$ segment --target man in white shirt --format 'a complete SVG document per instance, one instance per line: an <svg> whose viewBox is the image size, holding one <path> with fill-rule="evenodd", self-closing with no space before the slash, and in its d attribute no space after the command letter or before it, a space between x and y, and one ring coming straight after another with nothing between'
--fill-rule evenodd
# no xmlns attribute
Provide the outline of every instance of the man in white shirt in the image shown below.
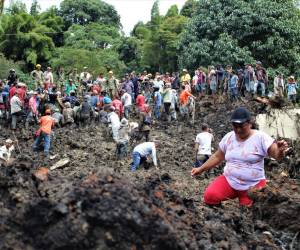
<svg viewBox="0 0 300 250"><path fill-rule="evenodd" d="M156 148L159 146L160 142L156 140L153 141L155 142L145 142L140 144L135 147L133 151L132 156L133 161L131 165L131 170L132 172L136 171L136 170L141 163L146 161L147 160L147 156L151 155L152 157L153 163L156 168L159 168L157 167L157 163Z"/></svg>
<svg viewBox="0 0 300 250"><path fill-rule="evenodd" d="M126 119L129 119L129 115L131 111L132 103L132 96L123 89L121 91L121 101L124 107L124 115Z"/></svg>
<svg viewBox="0 0 300 250"><path fill-rule="evenodd" d="M13 152L15 148L14 147L14 143L11 139L7 139L5 142L5 145L0 148L0 159L6 161L4 162L8 162L10 160L12 152Z"/></svg>
<svg viewBox="0 0 300 250"><path fill-rule="evenodd" d="M212 136L211 130L207 124L202 124L202 132L200 133L196 136L195 145L196 161L194 165L194 167L199 167L207 161L211 155L211 145L213 138L213 134Z"/></svg>
<svg viewBox="0 0 300 250"><path fill-rule="evenodd" d="M157 76L155 80L154 81L153 86L154 88L158 88L161 93L163 92L164 82L162 81L160 76Z"/></svg>
<svg viewBox="0 0 300 250"><path fill-rule="evenodd" d="M117 142L118 138L119 138L118 134L120 127L120 121L119 116L115 112L115 108L112 106L109 108L108 121L112 130L113 139Z"/></svg>
<svg viewBox="0 0 300 250"><path fill-rule="evenodd" d="M51 67L47 67L47 71L44 72L44 77L45 81L51 85L54 83L52 69Z"/></svg>

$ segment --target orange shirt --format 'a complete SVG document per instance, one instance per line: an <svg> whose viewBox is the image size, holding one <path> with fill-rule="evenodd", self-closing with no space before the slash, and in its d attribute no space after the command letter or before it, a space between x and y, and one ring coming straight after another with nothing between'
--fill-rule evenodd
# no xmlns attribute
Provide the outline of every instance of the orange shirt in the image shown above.
<svg viewBox="0 0 300 250"><path fill-rule="evenodd" d="M180 104L185 105L189 102L188 101L189 96L193 96L192 95L189 91L185 89L180 95Z"/></svg>
<svg viewBox="0 0 300 250"><path fill-rule="evenodd" d="M41 128L40 126L41 131L47 134L50 134L52 129L52 126L54 126L54 120L51 116L47 115L46 116L42 116L39 122L40 122Z"/></svg>

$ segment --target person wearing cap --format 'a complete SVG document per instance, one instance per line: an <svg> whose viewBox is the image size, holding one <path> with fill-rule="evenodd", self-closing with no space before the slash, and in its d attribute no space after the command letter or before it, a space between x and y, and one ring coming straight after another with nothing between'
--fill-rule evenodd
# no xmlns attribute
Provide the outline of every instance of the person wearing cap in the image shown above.
<svg viewBox="0 0 300 250"><path fill-rule="evenodd" d="M9 74L7 78L8 82L6 83L10 86L14 85L13 84L18 82L18 76L15 71L15 69L10 69L9 72Z"/></svg>
<svg viewBox="0 0 300 250"><path fill-rule="evenodd" d="M190 84L191 78L190 74L188 73L187 69L183 69L182 71L181 82L188 82L188 84Z"/></svg>
<svg viewBox="0 0 300 250"><path fill-rule="evenodd" d="M262 66L262 62L258 61L256 63L255 75L256 77L256 82L254 88L254 93L257 94L258 87L262 88L261 89L261 95L264 96L265 96L266 89L268 84L268 75L266 69L265 70Z"/></svg>
<svg viewBox="0 0 300 250"><path fill-rule="evenodd" d="M20 98L20 92L21 91L17 90L12 98L11 97L10 104L10 111L12 120L11 123L11 127L14 131L16 128L17 122L19 117L20 117L24 114L23 109L23 104Z"/></svg>
<svg viewBox="0 0 300 250"><path fill-rule="evenodd" d="M117 91L119 83L117 79L114 77L113 72L114 71L109 71L108 74L107 80L105 84L104 83L104 88L107 92L107 93L112 100L113 96L117 94Z"/></svg>
<svg viewBox="0 0 300 250"><path fill-rule="evenodd" d="M211 154L212 149L211 146L213 139L214 138L212 132L211 134L211 130L207 124L203 123L202 126L202 132L197 135L195 141L195 146L196 160L194 166L195 167L197 168L204 164L209 158L210 157L212 153Z"/></svg>
<svg viewBox="0 0 300 250"><path fill-rule="evenodd" d="M156 168L158 169L157 156L156 148L159 147L160 143L158 140L154 140L154 142L145 142L138 145L134 148L132 155L132 159L131 170L132 172L136 171L140 164L144 162L146 162L148 156L152 156L153 163Z"/></svg>
<svg viewBox="0 0 300 250"><path fill-rule="evenodd" d="M14 141L10 140L12 139L7 139L5 142L5 146L4 144L1 148L0 146L0 159L4 161L6 163L11 159L11 155L13 152L15 148L14 145ZM1 160L0 162L1 164Z"/></svg>
<svg viewBox="0 0 300 250"><path fill-rule="evenodd" d="M33 151L38 151L39 148L43 140L44 142L44 153L46 157L49 155L50 146L51 140L51 135L52 129L55 125L55 121L51 116L51 110L46 108L45 115L41 117L39 121L40 125L40 127L38 131L36 133L36 138L33 145Z"/></svg>
<svg viewBox="0 0 300 250"><path fill-rule="evenodd" d="M36 69L32 71L30 75L31 77L34 81L35 85L35 89L38 89L36 88L40 87L43 82L43 71L41 70L41 66L42 65L38 64L36 65Z"/></svg>
<svg viewBox="0 0 300 250"><path fill-rule="evenodd" d="M296 83L295 78L294 76L290 76L288 79L288 83L287 90L288 100L292 102L294 104L296 104L297 98L297 94L298 84Z"/></svg>
<svg viewBox="0 0 300 250"><path fill-rule="evenodd" d="M280 161L288 149L288 145L284 140L276 141L264 132L252 129L251 116L250 112L245 107L239 107L232 113L231 120L233 130L224 136L220 143L218 149L200 168L192 168L191 175L195 176L216 167L226 160L226 163L223 175L219 176L209 184L204 193L204 202L209 205L216 206L220 205L222 201L238 198L241 206L251 206L253 202L248 195L248 190L253 189L260 189L266 186L266 179L264 169L264 158L268 156Z"/></svg>
<svg viewBox="0 0 300 250"><path fill-rule="evenodd" d="M128 148L129 136L130 129L129 126L128 121L126 118L122 118L120 125L120 127L118 133L118 138L116 142L116 155L118 160L122 159L122 158L127 156L128 152Z"/></svg>
<svg viewBox="0 0 300 250"><path fill-rule="evenodd" d="M112 106L110 106L109 109L108 118L109 126L111 129L112 134L113 138L114 141L117 142L119 137L119 133L120 125L120 120L119 116L115 113L115 108Z"/></svg>

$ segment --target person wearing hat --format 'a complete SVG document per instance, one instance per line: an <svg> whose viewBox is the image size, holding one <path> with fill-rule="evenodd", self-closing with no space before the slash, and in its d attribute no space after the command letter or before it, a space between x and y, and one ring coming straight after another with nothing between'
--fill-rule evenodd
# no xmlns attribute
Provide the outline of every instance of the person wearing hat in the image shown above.
<svg viewBox="0 0 300 250"><path fill-rule="evenodd" d="M40 118L39 123L40 123L40 127L38 131L36 133L36 138L33 145L33 151L37 152L43 140L44 142L44 153L46 157L48 157L50 148L51 139L51 135L52 129L55 125L55 121L51 116L51 110L46 108L45 115Z"/></svg>
<svg viewBox="0 0 300 250"><path fill-rule="evenodd" d="M41 70L41 66L42 65L38 64L36 65L36 69L32 71L30 75L31 77L34 81L35 85L35 89L38 89L36 88L40 87L43 82L43 72Z"/></svg>
<svg viewBox="0 0 300 250"><path fill-rule="evenodd" d="M130 129L129 126L128 121L126 118L122 118L120 125L120 127L118 133L118 138L116 142L116 155L118 160L122 159L122 158L127 156L128 152L128 148L129 136Z"/></svg>
<svg viewBox="0 0 300 250"><path fill-rule="evenodd" d="M268 156L280 161L284 156L288 149L288 144L284 140L276 141L264 132L252 129L251 114L245 107L239 107L231 114L231 121L233 130L225 135L219 144L219 148L203 165L198 168L193 168L191 172L193 177L218 166L226 159L226 163L223 175L219 176L209 184L204 193L204 202L209 205L218 206L225 200L238 198L241 206L251 206L253 202L248 195L248 190L261 189L266 186L266 179L264 169L264 158Z"/></svg>
<svg viewBox="0 0 300 250"><path fill-rule="evenodd" d="M141 138L139 139L143 139L144 136L145 138L146 139L144 140L149 141L149 137L151 129L152 122L151 109L150 105L145 104L143 109L139 116L139 133L141 134Z"/></svg>
<svg viewBox="0 0 300 250"><path fill-rule="evenodd" d="M109 109L108 118L109 126L111 129L112 134L113 138L114 141L117 142L119 137L119 133L120 125L120 119L118 115L116 114L115 109L113 106L110 106Z"/></svg>
<svg viewBox="0 0 300 250"><path fill-rule="evenodd" d="M258 61L256 63L255 75L256 77L256 82L254 88L254 93L257 94L258 87L262 88L261 89L261 95L264 96L265 96L265 94L268 82L268 77L267 72L262 66L262 62Z"/></svg>
<svg viewBox="0 0 300 250"><path fill-rule="evenodd" d="M17 122L19 117L20 117L24 114L23 109L23 104L20 98L21 91L18 89L17 90L14 94L10 101L10 112L12 120L11 123L11 127L14 131L16 128Z"/></svg>
<svg viewBox="0 0 300 250"><path fill-rule="evenodd" d="M138 145L134 148L132 155L132 159L133 161L131 165L131 170L132 172L136 171L139 166L142 163L147 161L147 157L150 156L152 156L152 160L155 167L158 169L157 156L156 150L159 146L161 141L155 140L152 142L145 142Z"/></svg>
<svg viewBox="0 0 300 250"><path fill-rule="evenodd" d="M295 77L294 76L290 76L288 79L288 84L287 88L288 100L292 102L294 104L296 104L297 98L297 93L298 85L295 80Z"/></svg>
<svg viewBox="0 0 300 250"><path fill-rule="evenodd" d="M190 84L191 78L190 74L188 73L187 69L183 69L181 78L181 82L188 82L188 84Z"/></svg>
<svg viewBox="0 0 300 250"><path fill-rule="evenodd" d="M50 85L48 86L51 87L52 87L53 83L54 83L53 78L52 68L51 67L47 67L47 69L44 73L44 77L45 81L44 79L44 85L45 83Z"/></svg>
<svg viewBox="0 0 300 250"><path fill-rule="evenodd" d="M5 145L3 145L0 149L0 159L6 163L11 159L11 155L13 152L15 148L14 145L15 142L10 139L8 139L5 141ZM1 164L1 160L0 162Z"/></svg>
<svg viewBox="0 0 300 250"><path fill-rule="evenodd" d="M113 96L117 94L117 91L119 83L117 79L114 77L113 72L114 71L110 71L109 70L108 75L105 85L104 83L104 90L108 91L107 92L107 93L112 100Z"/></svg>

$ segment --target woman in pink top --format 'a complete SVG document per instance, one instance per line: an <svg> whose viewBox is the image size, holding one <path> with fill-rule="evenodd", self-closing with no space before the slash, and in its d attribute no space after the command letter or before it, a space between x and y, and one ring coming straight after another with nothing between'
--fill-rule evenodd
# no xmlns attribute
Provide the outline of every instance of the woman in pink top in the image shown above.
<svg viewBox="0 0 300 250"><path fill-rule="evenodd" d="M249 197L247 191L251 188L255 188L259 189L264 187L266 183L264 168L264 157L269 156L278 160L283 158L288 146L285 141L276 141L264 132L252 129L251 116L247 109L240 107L235 110L232 115L231 120L233 127L233 131L224 136L219 145L219 149L210 157L208 161L198 168L193 168L191 172L192 177L198 175L206 171L219 165L223 160L227 160L223 175L216 178L206 189L204 195L204 200L207 205L220 205L222 201L230 199L239 198L240 205L247 206L251 206L253 202Z"/></svg>

